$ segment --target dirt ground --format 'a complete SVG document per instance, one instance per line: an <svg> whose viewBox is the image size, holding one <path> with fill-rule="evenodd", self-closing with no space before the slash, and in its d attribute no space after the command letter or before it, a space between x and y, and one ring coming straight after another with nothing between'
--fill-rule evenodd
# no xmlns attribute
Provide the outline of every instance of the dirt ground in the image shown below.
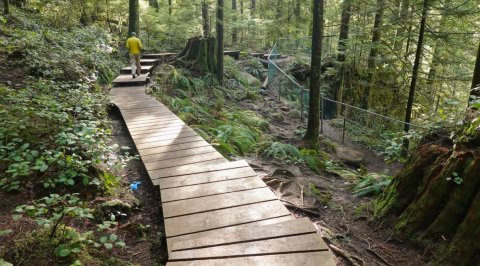
<svg viewBox="0 0 480 266"><path fill-rule="evenodd" d="M256 157L246 158L254 169L286 205L296 217L303 217L308 216L318 229L323 233L324 239L344 251L346 256L350 256L350 261L335 253L337 265L351 265L351 261L359 265L424 265L428 260L428 252L408 245L396 237L389 225L374 221L368 205L373 199L366 197L354 197L351 190L352 181L327 173L317 175L304 166L286 165ZM271 122L270 132L284 142L295 144L300 143L294 132L301 127L306 128L306 122L301 122L299 118L291 118L289 105L278 101L276 96L268 90L261 99L255 101L245 100L240 104L246 109L253 110ZM341 131L325 122L323 138L327 138L339 151L348 150L354 151L356 156L361 156L366 164L366 169L370 172L386 172L392 175L401 168L401 164L386 164L382 158L360 145L351 142L347 136L345 144L341 144ZM315 196L309 194L309 188L312 184L320 193ZM334 153L330 156L334 160L340 160L342 156ZM276 112L280 112L281 118L278 114L271 115Z"/></svg>

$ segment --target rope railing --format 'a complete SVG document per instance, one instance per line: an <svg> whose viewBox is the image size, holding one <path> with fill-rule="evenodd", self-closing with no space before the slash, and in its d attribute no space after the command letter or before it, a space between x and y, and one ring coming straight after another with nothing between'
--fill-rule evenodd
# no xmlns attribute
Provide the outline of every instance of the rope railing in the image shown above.
<svg viewBox="0 0 480 266"><path fill-rule="evenodd" d="M412 123L407 123L398 119L377 113L373 111L364 109L342 102L326 97L321 92L320 97L321 111L320 120L320 133L324 133L323 127L325 110L324 102L329 102L337 105L338 108L343 111L343 124L342 143L344 143L347 124L347 122L371 130L365 123L366 119L362 119L362 122L356 121L351 112L359 112L361 116L365 117L368 116L382 119L383 123L379 123L378 127L382 127L382 131L388 130L386 121L403 126L408 125L421 131L428 130L428 127L423 126ZM276 85L276 92L280 101L285 96L285 92L282 96L282 86L293 87L295 95L300 95L299 99L294 100L300 104L300 119L304 121L304 111L308 106L308 102L304 99L309 96L309 90L307 90L281 68L271 59L271 55L277 53L277 44L275 44L271 50L267 58L268 63L269 83ZM275 79L281 79L284 81L289 83L288 85L282 84L275 84ZM395 132L403 132L403 128L402 130L395 130Z"/></svg>

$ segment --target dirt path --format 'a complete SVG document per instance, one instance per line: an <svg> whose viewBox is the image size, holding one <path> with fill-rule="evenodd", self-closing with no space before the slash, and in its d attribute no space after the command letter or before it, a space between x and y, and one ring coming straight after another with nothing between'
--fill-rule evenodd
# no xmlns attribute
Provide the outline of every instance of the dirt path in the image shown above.
<svg viewBox="0 0 480 266"><path fill-rule="evenodd" d="M298 217L308 216L319 228L323 228L325 236L329 238L331 242L348 253L361 259L365 265L422 265L427 261L423 251L418 250L405 244L394 236L393 231L388 225L379 224L373 221L370 209L371 198L354 197L351 191L354 180L348 180L328 173L316 174L304 166L286 165L256 157L246 158L262 178L275 192L280 199L295 207L289 207L293 214ZM264 97L255 101L247 100L242 101L240 105L245 109L253 110L271 122L270 132L283 142L295 144L299 142L298 134L302 128L306 128L306 121L302 122L287 103L277 101L276 97L269 91L264 91ZM366 163L366 167L369 172L386 172L393 174L402 166L397 164L390 165L385 163L383 159L364 147L352 142L347 136L344 144L341 145L342 131L324 122L324 136L336 147L337 155L332 150L331 159L336 160L342 159L342 154L338 154L346 151L354 153L356 157L361 157ZM344 258L337 257L337 265L350 265Z"/></svg>

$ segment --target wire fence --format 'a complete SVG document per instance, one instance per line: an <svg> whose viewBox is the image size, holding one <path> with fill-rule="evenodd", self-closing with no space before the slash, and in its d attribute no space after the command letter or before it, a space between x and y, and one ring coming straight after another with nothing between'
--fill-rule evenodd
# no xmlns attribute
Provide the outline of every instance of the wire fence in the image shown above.
<svg viewBox="0 0 480 266"><path fill-rule="evenodd" d="M342 102L327 97L321 91L320 108L321 112L320 131L324 134L324 125L326 118L335 118L330 121L330 125L340 128L342 132L342 143L344 143L346 134L351 133L349 137L353 140L371 146L381 146L381 142L396 136L403 136L406 123L398 119L390 117L367 110ZM287 74L277 63L280 57L279 46L274 45L269 54L268 59L268 76L269 86L278 98L278 100L286 100L300 112L300 117L302 121L308 116L309 98L309 91L293 77ZM426 132L429 128L411 123L410 122L411 134L422 133ZM410 142L411 147L415 145L415 142Z"/></svg>

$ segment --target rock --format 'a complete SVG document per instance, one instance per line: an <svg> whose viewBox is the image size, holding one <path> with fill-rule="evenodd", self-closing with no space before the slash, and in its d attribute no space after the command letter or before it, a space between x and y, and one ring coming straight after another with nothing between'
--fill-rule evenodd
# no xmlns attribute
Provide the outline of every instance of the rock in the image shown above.
<svg viewBox="0 0 480 266"><path fill-rule="evenodd" d="M338 145L337 147L336 145L336 153L338 158L347 165L357 168L360 168L361 166L366 164L364 157L364 154L360 152L357 150L347 147Z"/></svg>
<svg viewBox="0 0 480 266"><path fill-rule="evenodd" d="M290 110L290 107L286 106L281 106L280 108L281 110L286 112Z"/></svg>
<svg viewBox="0 0 480 266"><path fill-rule="evenodd" d="M274 113L272 114L272 118L274 118L276 120L282 120L283 118L282 114L280 113Z"/></svg>
<svg viewBox="0 0 480 266"><path fill-rule="evenodd" d="M268 91L265 89L260 89L260 94L262 95L266 95L264 96L268 95Z"/></svg>
<svg viewBox="0 0 480 266"><path fill-rule="evenodd" d="M239 72L240 77L246 80L249 86L254 86L260 87L262 85L260 81L257 78L250 74L246 72L240 71L242 72Z"/></svg>
<svg viewBox="0 0 480 266"><path fill-rule="evenodd" d="M289 111L288 116L291 118L298 119L302 116L301 115L300 111L296 110L297 109L293 109Z"/></svg>
<svg viewBox="0 0 480 266"><path fill-rule="evenodd" d="M289 166L289 169L284 169L280 168L273 170L275 171L268 176L274 177L277 176L296 177L303 176L302 172L300 171L299 167L295 166Z"/></svg>

